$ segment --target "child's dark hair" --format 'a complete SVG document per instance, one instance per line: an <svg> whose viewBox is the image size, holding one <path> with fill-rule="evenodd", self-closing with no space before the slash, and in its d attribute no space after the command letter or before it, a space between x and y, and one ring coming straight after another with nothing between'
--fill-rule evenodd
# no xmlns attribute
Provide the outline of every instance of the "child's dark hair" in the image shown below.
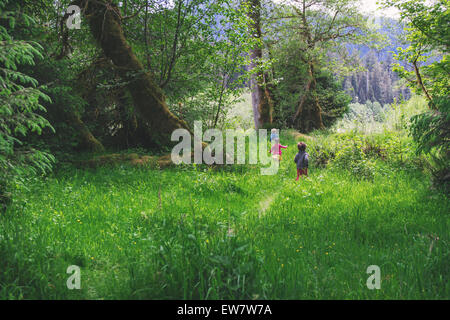
<svg viewBox="0 0 450 320"><path fill-rule="evenodd" d="M297 146L298 146L298 150L301 151L305 151L305 150L307 146L304 142L299 142Z"/></svg>

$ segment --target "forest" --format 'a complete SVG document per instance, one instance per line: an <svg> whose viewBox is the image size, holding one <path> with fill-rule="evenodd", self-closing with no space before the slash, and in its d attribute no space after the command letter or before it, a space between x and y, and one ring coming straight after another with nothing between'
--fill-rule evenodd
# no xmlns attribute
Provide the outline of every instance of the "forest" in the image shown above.
<svg viewBox="0 0 450 320"><path fill-rule="evenodd" d="M45 299L114 299L270 299L450 299L450 149L450 12L447 0L4 0L0 1L0 300ZM182 163L173 159L183 133L196 152L184 151ZM263 174L266 166L275 165L276 174ZM372 277L369 272L374 265L380 271Z"/></svg>

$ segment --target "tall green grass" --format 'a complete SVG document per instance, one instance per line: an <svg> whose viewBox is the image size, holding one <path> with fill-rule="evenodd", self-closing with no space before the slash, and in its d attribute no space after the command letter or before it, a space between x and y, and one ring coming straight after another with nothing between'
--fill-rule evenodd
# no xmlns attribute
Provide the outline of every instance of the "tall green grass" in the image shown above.
<svg viewBox="0 0 450 320"><path fill-rule="evenodd" d="M30 182L29 188L16 197L14 204L0 218L0 299L445 299L449 299L449 222L450 202L444 194L430 188L429 178L413 167L378 163L386 168L371 180L362 179L350 171L337 167L318 168L313 164L308 178L295 183L296 169L292 160L296 152L295 141L290 135L282 135L282 143L289 144L279 171L276 176L261 176L258 167L236 166L231 168L183 167L162 170L121 166L95 169L65 168L51 176ZM66 286L68 265L78 265L81 269L81 290L69 290ZM380 290L369 290L366 285L368 265L379 265L382 277ZM313 155L330 136L317 136L307 144Z"/></svg>
<svg viewBox="0 0 450 320"><path fill-rule="evenodd" d="M336 132L344 132L353 131L366 134L380 133L396 131L396 132L400 132L408 127L412 116L425 112L428 109L427 102L424 97L415 95L406 101L396 102L385 106L375 112L371 110L365 105L356 104L358 108L357 113L363 113L357 115L351 112L336 122L333 126L332 130ZM350 109L354 107L354 104L350 104Z"/></svg>

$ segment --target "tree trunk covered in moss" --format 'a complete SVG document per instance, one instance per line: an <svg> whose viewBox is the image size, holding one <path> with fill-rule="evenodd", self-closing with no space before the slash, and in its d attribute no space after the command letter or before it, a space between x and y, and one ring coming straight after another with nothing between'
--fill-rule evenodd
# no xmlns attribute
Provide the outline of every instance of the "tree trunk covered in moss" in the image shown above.
<svg viewBox="0 0 450 320"><path fill-rule="evenodd" d="M322 110L318 98L316 90L317 85L316 80L314 74L314 66L312 62L308 62L308 74L309 78L305 86L304 91L301 97L298 105L297 110L293 118L293 124L298 123L298 127L299 131L304 132L309 132L315 129L323 129L324 127L322 116Z"/></svg>
<svg viewBox="0 0 450 320"><path fill-rule="evenodd" d="M80 139L80 146L82 149L94 152L100 152L104 151L104 146L94 137L89 129L81 119L79 115L74 112L68 112L67 117L69 122L77 131L79 135Z"/></svg>
<svg viewBox="0 0 450 320"><path fill-rule="evenodd" d="M255 126L256 129L264 127L272 123L273 104L270 93L266 86L265 80L266 78L264 73L260 71L253 73L251 78L250 85L252 92L252 102ZM261 5L260 0L246 0L249 6L249 10L248 14L250 19L252 20L250 28L252 31L252 36L258 41L262 41L261 22ZM250 55L251 58L250 69L257 68L258 64L262 59L262 43L261 43L251 50Z"/></svg>
<svg viewBox="0 0 450 320"><path fill-rule="evenodd" d="M165 97L161 89L155 83L150 74L146 73L144 67L133 52L125 37L121 24L121 17L120 12L116 5L110 3L104 0L77 0L72 3L81 6L83 15L88 21L92 34L101 47L106 57L112 60L120 75L124 80L129 82L127 87L132 97L134 106L139 114L140 118L146 127L145 131L148 135L147 139L158 146L171 145L170 136L174 130L180 128L184 128L189 130L186 123L178 118L170 112L165 101Z"/></svg>

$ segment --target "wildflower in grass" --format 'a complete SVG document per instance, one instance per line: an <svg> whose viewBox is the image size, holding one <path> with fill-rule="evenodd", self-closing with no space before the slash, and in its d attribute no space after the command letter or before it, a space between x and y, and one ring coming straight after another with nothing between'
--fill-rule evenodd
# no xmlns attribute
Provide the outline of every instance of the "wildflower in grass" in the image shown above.
<svg viewBox="0 0 450 320"><path fill-rule="evenodd" d="M205 243L209 243L209 240L208 239L204 240L207 242Z"/></svg>
<svg viewBox="0 0 450 320"><path fill-rule="evenodd" d="M281 264L282 269L284 266L284 264Z"/></svg>
<svg viewBox="0 0 450 320"><path fill-rule="evenodd" d="M328 252L325 252L326 255L328 255Z"/></svg>

